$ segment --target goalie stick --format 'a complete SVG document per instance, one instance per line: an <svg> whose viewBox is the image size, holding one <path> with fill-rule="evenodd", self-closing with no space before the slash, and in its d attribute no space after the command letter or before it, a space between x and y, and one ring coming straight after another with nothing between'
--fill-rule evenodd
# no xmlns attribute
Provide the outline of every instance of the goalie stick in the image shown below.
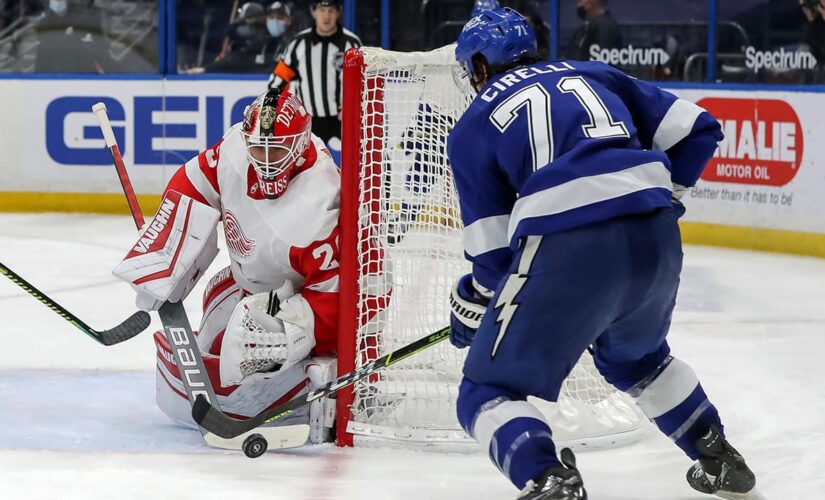
<svg viewBox="0 0 825 500"><path fill-rule="evenodd" d="M144 226L145 222L136 196L130 180L112 129L107 113L107 108L103 102L99 102L92 106L93 113L97 116L104 139L106 145L110 152L115 167L131 213L138 230Z"/></svg>
<svg viewBox="0 0 825 500"><path fill-rule="evenodd" d="M27 292L84 333L101 344L107 346L114 345L132 338L146 329L151 321L150 315L144 311L139 311L133 314L120 324L110 329L100 331L94 329L31 284L0 262L0 272Z"/></svg>
<svg viewBox="0 0 825 500"><path fill-rule="evenodd" d="M203 359L182 303L166 301L158 310L165 336L173 353L180 377L190 402L194 404L195 398L204 399L217 405L217 399L207 374ZM310 430L308 425L293 425L287 426L264 428L247 435L232 436L236 439L222 439L200 426L199 429L206 443L213 447L237 450L241 448L248 457L255 458L261 455L269 448L288 448L300 446L306 443ZM109 121L104 103L100 102L94 105L92 109L99 121L106 145L110 152L138 232L145 224L143 216Z"/></svg>
<svg viewBox="0 0 825 500"><path fill-rule="evenodd" d="M193 419L204 428L220 437L228 439L243 435L248 435L263 424L275 421L292 413L297 409L317 399L330 396L342 389L385 368L395 364L448 338L449 334L449 327L444 328L373 361L364 366L339 377L335 380L317 389L270 410L266 410L247 420L241 420L230 417L211 404L205 397L198 395L192 409Z"/></svg>

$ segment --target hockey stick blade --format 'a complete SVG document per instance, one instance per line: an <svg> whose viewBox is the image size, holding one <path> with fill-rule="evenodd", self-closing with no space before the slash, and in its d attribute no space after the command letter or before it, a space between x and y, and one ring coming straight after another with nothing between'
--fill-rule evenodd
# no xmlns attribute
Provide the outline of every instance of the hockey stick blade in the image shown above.
<svg viewBox="0 0 825 500"><path fill-rule="evenodd" d="M138 311L118 325L110 329L101 331L94 329L59 304L2 263L0 263L0 272L32 296L87 335L103 345L110 346L130 339L145 330L151 322L151 316L145 311Z"/></svg>
<svg viewBox="0 0 825 500"><path fill-rule="evenodd" d="M130 339L136 336L148 328L151 322L151 317L148 312L140 310L130 316L120 324L110 329L101 331L91 330L99 339L102 344L108 346L114 345Z"/></svg>
<svg viewBox="0 0 825 500"><path fill-rule="evenodd" d="M397 363L446 339L449 335L449 327L442 329L375 360L362 367L341 376L320 388L303 395L284 404L262 412L246 420L241 420L230 417L211 405L203 395L198 395L192 407L192 415L195 422L208 431L225 439L232 439L262 425L285 417L304 405L321 398L330 396L342 389L387 367Z"/></svg>

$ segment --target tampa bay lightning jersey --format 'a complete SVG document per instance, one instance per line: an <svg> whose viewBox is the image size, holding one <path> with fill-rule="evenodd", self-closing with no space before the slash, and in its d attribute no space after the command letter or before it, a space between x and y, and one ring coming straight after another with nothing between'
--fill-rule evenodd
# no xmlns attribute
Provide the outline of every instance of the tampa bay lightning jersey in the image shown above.
<svg viewBox="0 0 825 500"><path fill-rule="evenodd" d="M549 234L625 215L648 212L671 205L672 185L693 186L723 136L718 121L700 107L600 62L553 61L522 67L494 76L479 93L449 135L447 150L463 214L465 255L473 262L473 275L482 286L493 290L506 270L522 236Z"/></svg>

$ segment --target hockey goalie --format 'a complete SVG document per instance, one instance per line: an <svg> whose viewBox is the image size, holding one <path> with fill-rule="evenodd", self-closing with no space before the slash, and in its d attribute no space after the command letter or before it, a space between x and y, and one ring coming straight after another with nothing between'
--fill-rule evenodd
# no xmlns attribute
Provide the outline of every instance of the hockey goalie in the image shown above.
<svg viewBox="0 0 825 500"><path fill-rule="evenodd" d="M140 239L114 272L137 291L139 308L154 311L165 301L183 301L217 254L217 223L221 219L231 264L210 278L203 297L203 315L196 338L221 410L238 418L250 417L267 408L283 403L329 381L336 373L335 351L338 314L338 230L340 174L322 142L311 133L311 117L296 95L272 89L259 96L245 111L244 121L231 127L217 144L185 163L171 178L156 216L143 230ZM157 358L157 402L162 411L178 423L193 426L190 405L166 337L160 331L154 335ZM279 425L309 424L312 444L330 440L334 419L334 401L320 400L280 421Z"/></svg>

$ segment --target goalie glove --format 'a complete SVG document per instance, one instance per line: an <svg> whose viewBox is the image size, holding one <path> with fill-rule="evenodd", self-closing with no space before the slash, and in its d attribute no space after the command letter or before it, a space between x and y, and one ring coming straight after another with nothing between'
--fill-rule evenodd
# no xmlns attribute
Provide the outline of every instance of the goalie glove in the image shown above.
<svg viewBox="0 0 825 500"><path fill-rule="evenodd" d="M299 293L295 295L291 282L287 280L277 291L252 295L242 299L234 309L223 338L220 357L220 370L221 386L226 387L238 384L245 378L255 373L282 369L300 362L308 356L315 345L314 326L314 313L306 300Z"/></svg>
<svg viewBox="0 0 825 500"><path fill-rule="evenodd" d="M461 277L454 285L450 297L450 303L452 311L450 323L450 341L456 348L464 348L470 345L479 327L492 297L492 292L482 287L473 279L471 273Z"/></svg>

